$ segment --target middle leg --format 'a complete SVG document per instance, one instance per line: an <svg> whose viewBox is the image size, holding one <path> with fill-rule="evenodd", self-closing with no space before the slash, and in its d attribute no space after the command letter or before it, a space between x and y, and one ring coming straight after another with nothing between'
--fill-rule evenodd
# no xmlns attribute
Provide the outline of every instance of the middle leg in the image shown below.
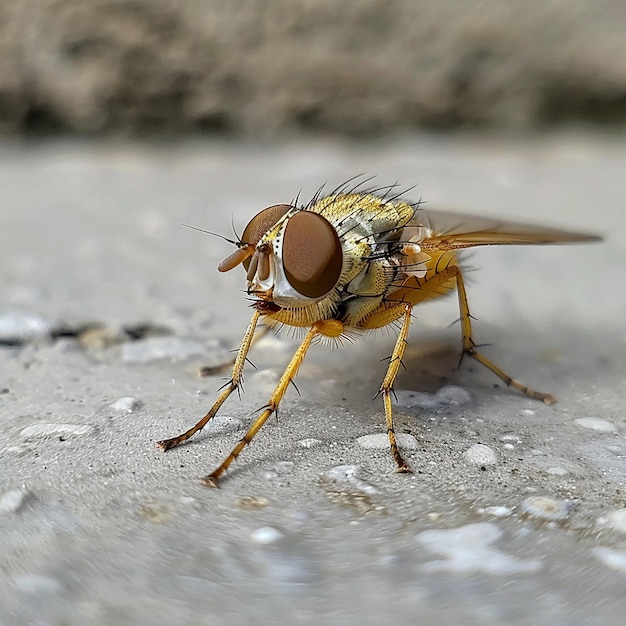
<svg viewBox="0 0 626 626"><path fill-rule="evenodd" d="M409 303L404 306L404 319L394 347L386 374L382 382L379 393L382 394L385 411L386 422L391 452L397 467L397 471L401 473L411 473L412 471L410 467L402 457L397 444L393 421L393 414L391 396L393 392L393 384L397 376L405 350L411 321L412 306Z"/></svg>

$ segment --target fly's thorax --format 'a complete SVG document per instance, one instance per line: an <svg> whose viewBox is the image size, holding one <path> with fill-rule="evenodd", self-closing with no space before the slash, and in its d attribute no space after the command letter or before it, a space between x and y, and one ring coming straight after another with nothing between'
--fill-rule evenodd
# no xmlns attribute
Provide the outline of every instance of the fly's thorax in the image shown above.
<svg viewBox="0 0 626 626"><path fill-rule="evenodd" d="M416 207L406 202L398 200L388 200L374 195L363 193L350 193L327 196L315 203L310 209L326 217L341 232L350 233L354 236L367 239L370 244L397 239L400 235L402 228L408 224L415 215Z"/></svg>

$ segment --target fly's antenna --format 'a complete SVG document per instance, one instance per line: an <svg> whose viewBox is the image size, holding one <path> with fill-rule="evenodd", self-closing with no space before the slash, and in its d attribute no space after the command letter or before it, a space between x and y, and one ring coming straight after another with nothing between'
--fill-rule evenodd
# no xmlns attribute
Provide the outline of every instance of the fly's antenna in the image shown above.
<svg viewBox="0 0 626 626"><path fill-rule="evenodd" d="M240 239L235 231L235 236L237 236L237 240L233 240L226 237L220 234L187 224L181 223L182 226L189 228L196 231L215 236L239 248L245 245ZM233 229L234 231L234 224Z"/></svg>
<svg viewBox="0 0 626 626"><path fill-rule="evenodd" d="M241 238L237 232L234 222L234 214L231 213L231 226L233 233L234 234L236 238L238 243L236 245L239 247L244 244L244 243Z"/></svg>

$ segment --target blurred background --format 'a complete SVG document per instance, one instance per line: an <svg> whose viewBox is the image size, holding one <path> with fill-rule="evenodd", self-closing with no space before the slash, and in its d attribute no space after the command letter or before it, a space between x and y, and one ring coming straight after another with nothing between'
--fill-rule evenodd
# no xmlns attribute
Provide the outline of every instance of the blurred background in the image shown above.
<svg viewBox="0 0 626 626"><path fill-rule="evenodd" d="M626 118L626 5L619 0L488 1L470 0L362 0L339 4L334 0L249 0L233 2L214 0L22 0L18 2L0 1L0 129L13 136L65 133L85 135L189 133L270 136L293 132L369 136L409 129L543 129L567 123L623 124Z"/></svg>

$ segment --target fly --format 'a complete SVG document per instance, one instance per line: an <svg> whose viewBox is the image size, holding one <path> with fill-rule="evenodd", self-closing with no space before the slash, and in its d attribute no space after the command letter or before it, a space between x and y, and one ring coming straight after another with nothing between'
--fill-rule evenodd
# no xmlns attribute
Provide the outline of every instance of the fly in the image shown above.
<svg viewBox="0 0 626 626"><path fill-rule="evenodd" d="M247 280L247 292L253 299L253 314L233 364L230 380L206 415L190 429L176 437L158 442L162 449L167 450L180 444L202 429L216 414L228 397L240 387L247 355L253 343L265 329L284 324L307 329L306 334L283 373L266 406L247 432L221 464L202 481L208 486L216 487L220 478L277 408L311 345L322 337L337 339L395 324L399 329L387 370L379 390L383 403L390 448L398 473L412 472L397 446L393 422L392 388L402 362L414 306L456 290L459 304L463 354L475 359L510 386L529 397L551 404L557 401L552 395L535 390L512 378L479 351L473 338L472 325L463 273L458 254L462 249L487 245L568 243L599 241L596 235L457 213L421 209L421 202L413 203L379 190L362 192L341 188L326 197L318 195L307 205L281 204L268 207L252 218L233 252L217 266L222 273L243 264Z"/></svg>

